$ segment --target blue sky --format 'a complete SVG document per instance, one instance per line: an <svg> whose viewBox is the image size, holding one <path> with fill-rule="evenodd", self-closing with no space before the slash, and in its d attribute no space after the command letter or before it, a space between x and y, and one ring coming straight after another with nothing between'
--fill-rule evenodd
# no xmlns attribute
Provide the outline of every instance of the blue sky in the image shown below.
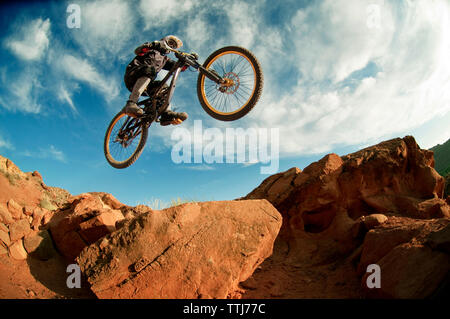
<svg viewBox="0 0 450 319"><path fill-rule="evenodd" d="M140 1L101 0L97 1L55 1L3 3L0 13L0 154L11 159L24 171L40 171L48 185L62 187L74 194L90 191L110 192L123 202L132 205L149 203L156 198L166 203L175 198L201 200L233 199L247 194L267 176L260 173L260 165L228 164L175 164L171 158L173 127L150 127L148 146L134 165L124 170L112 169L104 158L102 144L107 125L126 100L129 94L122 82L125 66L133 57L133 49L143 42L156 40L168 34L178 35L184 42L184 50L199 52L201 62L215 50L226 45L238 45L250 49L260 61L266 79L262 99L247 117L232 123L219 122L209 117L201 108L196 96L197 73L186 71L180 78L173 102L175 108L188 112L190 117L182 126L192 132L194 120L201 120L204 128L279 128L280 172L294 166L302 168L331 151L342 155L386 139L412 134L423 148L427 148L450 139L450 6L448 1L390 1L384 0L306 1L178 1ZM70 3L79 4L81 11L81 28L67 28L67 8Z"/></svg>

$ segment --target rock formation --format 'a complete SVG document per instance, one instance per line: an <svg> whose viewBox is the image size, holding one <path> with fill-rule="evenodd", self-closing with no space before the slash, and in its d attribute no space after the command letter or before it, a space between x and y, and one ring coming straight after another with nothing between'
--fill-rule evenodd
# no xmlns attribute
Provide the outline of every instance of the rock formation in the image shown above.
<svg viewBox="0 0 450 319"><path fill-rule="evenodd" d="M302 170L296 168L271 176L243 199L267 198L283 215L283 226L272 258L263 264L262 274L255 274L255 278L270 277L277 271L282 272L284 267L294 266L298 269L317 268L338 263L355 265L342 274L355 292L349 297L364 296L369 297L420 298L430 296L446 279L450 270L449 255L443 248L446 244L430 246L427 238L447 227L450 215L449 202L443 199L444 180L434 169L433 152L420 149L412 136L387 141L346 156L330 154ZM367 289L365 278L366 267L373 262L380 265L384 284L381 289ZM246 295L250 298L270 296L270 292L253 282L251 291ZM354 278L361 281L361 290L357 290ZM327 277L333 275L326 269L320 274ZM318 295L326 298L333 293L329 291ZM413 275L414 269L422 273ZM398 271L406 271L401 277ZM433 272L434 267L440 270Z"/></svg>
<svg viewBox="0 0 450 319"><path fill-rule="evenodd" d="M145 213L126 223L122 228L83 250L77 261L90 283L95 294L101 298L221 298L232 297L238 288L238 284L248 278L262 261L271 255L273 243L281 226L281 216L266 199L241 202L225 201L221 202L189 203L163 210Z"/></svg>
<svg viewBox="0 0 450 319"><path fill-rule="evenodd" d="M220 298L239 296L238 284L247 279L264 259L271 255L274 242L282 223L280 214L267 200L231 201L187 204L156 212L144 205L132 207L123 204L108 193L85 193L74 196L63 190L46 186L39 173L23 173L8 159L1 158L4 164L0 176L1 189L8 190L0 200L0 272L7 277L0 286L0 298L14 296L17 290L13 278L19 273L22 281L29 282L30 286L42 288L30 275L24 272L21 262L26 261L31 267L37 263L31 260L39 260L45 274L47 264L53 267L61 254L64 265L56 267L59 271L52 276L49 287L65 285L66 275L65 266L77 261L96 296L102 298ZM67 295L67 287L60 287ZM2 291L10 291L5 296ZM32 194L26 197L28 190ZM16 268L22 269L21 274Z"/></svg>
<svg viewBox="0 0 450 319"><path fill-rule="evenodd" d="M162 210L153 210L143 205L132 207L122 204L109 193L86 193L74 196L61 189L46 186L38 172L23 173L10 160L0 157L0 298L30 297L111 298L440 298L449 292L450 248L450 198L444 196L445 181L434 169L433 152L420 149L412 136L390 140L345 156L330 154L302 170L293 168L269 177L247 196L233 201L190 203ZM65 286L67 263L78 263L83 273L85 291L77 295ZM381 286L374 288L368 286L373 264L380 268ZM24 293L18 288L29 286Z"/></svg>
<svg viewBox="0 0 450 319"><path fill-rule="evenodd" d="M121 203L110 194L102 193L85 193L69 199L66 205L57 211L55 213L49 224L50 231L53 238L59 251L68 261L73 262L82 250L87 246L95 242L106 235L116 230L116 223L126 218L121 211L125 211L128 207Z"/></svg>

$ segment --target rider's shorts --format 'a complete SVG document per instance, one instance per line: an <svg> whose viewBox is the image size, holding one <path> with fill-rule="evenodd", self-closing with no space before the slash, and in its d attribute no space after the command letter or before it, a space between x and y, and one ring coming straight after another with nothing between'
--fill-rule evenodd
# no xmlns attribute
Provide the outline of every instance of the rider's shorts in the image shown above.
<svg viewBox="0 0 450 319"><path fill-rule="evenodd" d="M125 85L130 92L132 91L134 85L139 78L144 76L148 77L153 80L156 76L155 68L152 66L143 65L139 66L134 66L129 65L126 70L124 78Z"/></svg>

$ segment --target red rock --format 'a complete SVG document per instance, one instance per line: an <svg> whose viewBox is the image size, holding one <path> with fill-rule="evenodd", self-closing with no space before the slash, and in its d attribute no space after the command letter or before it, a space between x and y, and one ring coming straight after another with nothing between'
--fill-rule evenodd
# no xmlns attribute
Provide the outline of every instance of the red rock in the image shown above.
<svg viewBox="0 0 450 319"><path fill-rule="evenodd" d="M8 254L8 249L4 246L0 244L0 256Z"/></svg>
<svg viewBox="0 0 450 319"><path fill-rule="evenodd" d="M276 247L289 247L283 252L275 252L277 260L270 258L262 266L272 276L284 279L284 264L301 269L315 269L316 265L323 265L335 263L351 263L358 268L358 273L345 275L340 281L354 282L356 276L361 276L365 273L367 265L378 262L400 244L424 245L433 249L438 255L446 251L447 240L444 233L426 243L425 237L450 220L450 200L443 200L444 180L434 169L433 152L419 148L413 137L409 136L390 140L341 157L335 154L329 154L317 162L312 163L302 171L296 168L269 177L258 187L242 199L268 199L283 216L283 224ZM270 298L270 292L263 287L259 286L250 294L251 298ZM321 296L327 298L332 295L331 284L327 278L326 290L322 287L323 294L302 294L301 296ZM326 278L333 276L333 272L325 272L321 277ZM287 288L291 284L287 278L284 284ZM278 269L280 274L272 273L272 269ZM293 281L293 286L304 287Z"/></svg>
<svg viewBox="0 0 450 319"><path fill-rule="evenodd" d="M0 222L0 230L2 230L7 233L9 233L9 228L4 224Z"/></svg>
<svg viewBox="0 0 450 319"><path fill-rule="evenodd" d="M10 199L7 204L8 209L11 214L12 217L17 220L21 218L22 216L22 207L18 204L12 199Z"/></svg>
<svg viewBox="0 0 450 319"><path fill-rule="evenodd" d="M80 253L83 248L110 233L116 230L115 224L124 218L122 214L119 210L113 210L106 207L98 195L87 193L70 198L70 205L64 209L56 212L53 216L49 224L50 229L54 242L60 253L68 259L73 260Z"/></svg>
<svg viewBox="0 0 450 319"><path fill-rule="evenodd" d="M426 242L433 250L438 250L448 253L446 254L450 254L450 222L449 224L438 231L432 233L427 237Z"/></svg>
<svg viewBox="0 0 450 319"><path fill-rule="evenodd" d="M0 229L0 244L2 244L6 247L10 246L11 242L8 231L3 230L5 229Z"/></svg>
<svg viewBox="0 0 450 319"><path fill-rule="evenodd" d="M193 298L208 296L212 298L225 298L237 291L239 282L246 280L263 260L271 255L274 241L281 225L281 217L271 204L264 200L255 201L236 201L189 203L156 212L143 214L137 217L115 232L83 250L76 260L89 281L92 291L100 298Z"/></svg>
<svg viewBox="0 0 450 319"><path fill-rule="evenodd" d="M27 252L31 257L36 258L40 260L47 260L53 257L56 253L55 248L54 250L53 244L48 231L44 230L37 233L31 236L24 238L23 243L24 247Z"/></svg>
<svg viewBox="0 0 450 319"><path fill-rule="evenodd" d="M53 232L51 232L56 246L58 250L68 261L72 262L87 245L87 244L76 231L70 231L59 237L56 241L54 235L53 237Z"/></svg>
<svg viewBox="0 0 450 319"><path fill-rule="evenodd" d="M39 229L39 225L40 226L43 219L44 213L45 215L44 210L38 207L36 207L35 209L34 207L33 213L32 215L33 219L31 223L31 227L35 230Z"/></svg>
<svg viewBox="0 0 450 319"><path fill-rule="evenodd" d="M108 234L116 230L115 224L125 218L120 211L108 210L104 210L98 215L84 222L80 223L79 227L80 227L79 233L82 238L88 243L92 243L103 237Z"/></svg>
<svg viewBox="0 0 450 319"><path fill-rule="evenodd" d="M112 195L107 193L102 193L100 196L101 199L105 205L110 206L108 207L115 210L119 210L122 208L127 206L123 204L119 201Z"/></svg>
<svg viewBox="0 0 450 319"><path fill-rule="evenodd" d="M244 198L248 199L265 198L272 202L284 217L283 229L288 232L300 230L310 232L321 232L331 225L332 220L339 209L347 210L350 217L356 220L360 216L377 213L394 214L417 218L431 218L450 217L449 205L439 198L443 193L443 178L434 171L432 152L420 149L412 137L405 137L404 139L396 138L342 157L335 154L329 154L319 161L311 164L301 172L297 169L275 175L267 179L257 188ZM286 175L294 178L281 178Z"/></svg>
<svg viewBox="0 0 450 319"><path fill-rule="evenodd" d="M24 237L31 232L30 224L29 223L26 219L22 219L22 220L17 221L10 225L9 229L10 233L10 238L12 242L16 241Z"/></svg>
<svg viewBox="0 0 450 319"><path fill-rule="evenodd" d="M9 248L9 253L11 257L17 260L24 260L26 259L28 255L23 246L22 240L21 240L14 242Z"/></svg>
<svg viewBox="0 0 450 319"><path fill-rule="evenodd" d="M444 199L440 198L434 198L420 202L417 206L417 209L419 213L419 216L424 216L427 218L435 218L450 217L450 206Z"/></svg>
<svg viewBox="0 0 450 319"><path fill-rule="evenodd" d="M33 212L35 208L31 206L27 206L29 205L23 207L23 214L26 216L32 216L33 214Z"/></svg>
<svg viewBox="0 0 450 319"><path fill-rule="evenodd" d="M367 230L373 229L373 228L378 226L384 223L388 219L385 215L381 214L370 214L372 215L364 216L363 217L363 223Z"/></svg>
<svg viewBox="0 0 450 319"><path fill-rule="evenodd" d="M384 257L379 262L381 283L380 288L367 288L366 281L368 274L363 277L362 282L363 295L367 298L384 298L407 299L423 299L433 294L444 281L450 270L450 257L447 253L436 252L425 246L406 243L398 246L393 249Z"/></svg>
<svg viewBox="0 0 450 319"><path fill-rule="evenodd" d="M43 215L41 220L41 224L45 225L49 223L53 217L54 214L55 213L46 209L42 208Z"/></svg>
<svg viewBox="0 0 450 319"><path fill-rule="evenodd" d="M38 171L34 171L32 174L32 176L39 178L41 181L43 179L41 175Z"/></svg>
<svg viewBox="0 0 450 319"><path fill-rule="evenodd" d="M0 205L0 222L1 222L7 225L13 223L14 221L11 214L8 209L7 209L5 205L1 204Z"/></svg>

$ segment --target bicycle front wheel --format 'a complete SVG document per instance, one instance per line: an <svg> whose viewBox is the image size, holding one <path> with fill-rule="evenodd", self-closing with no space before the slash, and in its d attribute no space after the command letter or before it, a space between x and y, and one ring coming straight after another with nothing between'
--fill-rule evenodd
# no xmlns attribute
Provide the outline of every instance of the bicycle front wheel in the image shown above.
<svg viewBox="0 0 450 319"><path fill-rule="evenodd" d="M144 124L142 120L130 117L123 112L119 112L112 120L106 132L104 143L104 153L107 160L110 165L115 168L122 169L128 167L134 163L141 154L147 140L148 132L148 127Z"/></svg>
<svg viewBox="0 0 450 319"><path fill-rule="evenodd" d="M228 46L220 49L211 54L207 59L203 65L207 69L218 74L225 80L223 84L218 84L208 78L200 72L197 83L197 94L200 102L203 108L209 115L218 120L225 121L231 121L239 119L246 115L255 106L259 99L262 92L263 84L263 74L259 63L255 56L245 48L234 46Z"/></svg>

